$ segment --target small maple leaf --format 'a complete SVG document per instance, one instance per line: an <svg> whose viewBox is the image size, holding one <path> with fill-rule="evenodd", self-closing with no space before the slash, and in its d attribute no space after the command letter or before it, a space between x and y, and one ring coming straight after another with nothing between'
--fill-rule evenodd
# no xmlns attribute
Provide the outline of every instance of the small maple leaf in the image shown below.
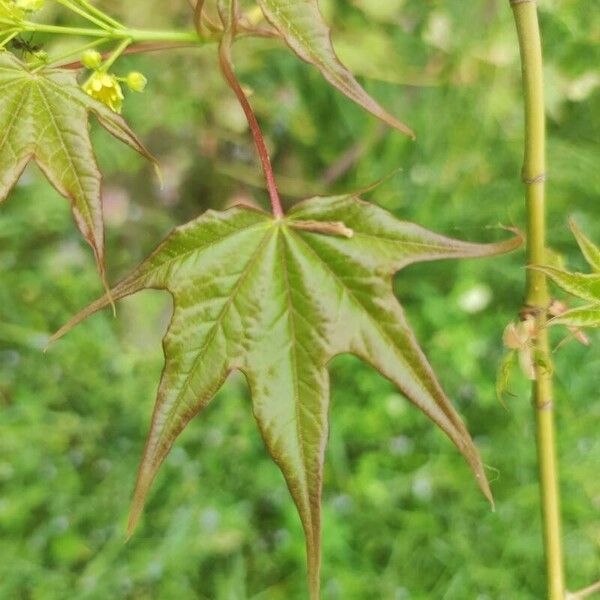
<svg viewBox="0 0 600 600"><path fill-rule="evenodd" d="M92 112L107 131L151 161L155 160L121 117L81 90L72 71L49 68L34 71L10 53L4 51L0 56L0 202L5 200L29 161L34 159L49 180L61 195L70 200L75 221L83 236L93 249L100 273L104 280L104 236L100 188L101 180L89 135L88 113Z"/></svg>
<svg viewBox="0 0 600 600"><path fill-rule="evenodd" d="M153 254L112 290L115 300L147 288L168 289L175 300L172 320L164 340L165 364L151 427L137 479L128 531L133 530L156 472L185 425L207 406L232 370L244 372L252 395L254 414L269 452L282 471L299 512L306 536L310 593L313 600L319 597L321 502L324 455L328 434L329 388L328 362L339 353L353 353L382 373L451 438L467 460L483 493L491 502L491 494L478 451L460 417L447 399L418 343L393 292L392 276L410 263L444 258L477 257L507 252L521 243L518 237L496 244L471 244L443 237L410 223L399 221L387 212L350 195L303 201L281 220L249 207L235 207L223 212L208 211L196 220L174 230ZM108 305L109 299L104 296L77 315L53 337L57 339L90 314Z"/></svg>

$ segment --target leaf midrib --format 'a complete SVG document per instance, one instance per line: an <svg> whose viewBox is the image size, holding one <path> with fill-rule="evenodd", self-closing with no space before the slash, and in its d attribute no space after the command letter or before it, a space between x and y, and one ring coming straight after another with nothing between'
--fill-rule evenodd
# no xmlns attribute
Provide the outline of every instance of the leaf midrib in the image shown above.
<svg viewBox="0 0 600 600"><path fill-rule="evenodd" d="M64 153L67 158L67 162L72 173L75 177L76 185L79 191L79 196L72 199L77 202L78 208L83 204L87 222L94 240L94 245L96 245L96 240L93 216L88 205L87 197L74 162L66 144L64 139L63 134L53 113L51 107L43 89L44 85L40 85L39 81L35 81L34 85L38 88L39 95L43 102L47 113L50 117L50 121L57 135ZM61 180L61 185L65 184ZM82 197L84 201L81 203Z"/></svg>
<svg viewBox="0 0 600 600"><path fill-rule="evenodd" d="M263 249L273 234L273 230L269 230L265 234L250 258L233 289L211 328L204 343L199 350L191 368L187 375L183 385L171 405L171 409L167 414L167 419L169 419L178 405L182 397L187 391L190 381L200 366L202 356L206 349L214 339L216 335L218 327L222 325L223 320L246 279L257 261Z"/></svg>
<svg viewBox="0 0 600 600"><path fill-rule="evenodd" d="M199 248L195 247L153 267L144 274L140 274L136 277L130 280L124 281L122 285L126 286L125 290L121 289L121 285L117 285L116 292L118 288L118 299L130 293L137 291L135 284L142 279L147 279L161 269L166 268L166 270L170 269L173 264L179 260L183 260L189 256L197 252L203 252L212 246L220 244L226 241L231 241L231 238L243 233L247 233L253 229L265 226L266 221L258 222L248 227L234 230L214 242L211 242ZM156 251L157 254L161 247Z"/></svg>
<svg viewBox="0 0 600 600"><path fill-rule="evenodd" d="M301 471L303 486L310 495L308 482L306 476L306 472L308 468L304 444L304 438L300 426L300 395L298 387L298 360L296 346L296 330L294 318L295 312L291 296L291 288L289 277L288 268L283 236L278 232L280 249L279 250L283 279L285 284L288 314L289 332L291 339L291 344L294 397L294 408L296 416L295 428L300 450L302 464L304 468ZM311 537L313 536L313 518L309 499L308 513L309 529Z"/></svg>
<svg viewBox="0 0 600 600"><path fill-rule="evenodd" d="M388 340L391 346L397 350L400 350L394 340L381 325L378 320L374 317L360 300L352 291L351 288L347 287L338 275L310 244L307 243L297 232L290 230L290 234L299 241L317 258L319 262L349 297L362 311L375 326L376 329L382 334L384 338ZM429 396L434 397L431 392L421 385L420 377L416 376L414 369L406 359L401 351L399 354L402 361L411 372L413 374L413 378L425 392ZM443 414L447 416L444 410L442 410ZM440 408L437 402L436 407Z"/></svg>

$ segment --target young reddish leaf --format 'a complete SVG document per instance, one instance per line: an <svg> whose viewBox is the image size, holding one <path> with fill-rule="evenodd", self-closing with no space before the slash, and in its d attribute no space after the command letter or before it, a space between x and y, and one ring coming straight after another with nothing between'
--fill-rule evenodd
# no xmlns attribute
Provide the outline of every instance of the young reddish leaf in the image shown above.
<svg viewBox="0 0 600 600"><path fill-rule="evenodd" d="M57 190L71 202L72 211L78 228L93 249L101 275L104 279L104 238L100 191L101 181L89 135L88 112L92 112L110 133L153 162L153 158L122 118L83 92L79 87L74 72L48 68L34 72L10 53L4 51L0 56L0 202L6 199L28 162L34 159Z"/></svg>
<svg viewBox="0 0 600 600"><path fill-rule="evenodd" d="M303 60L317 67L325 78L330 83L349 98L389 125L394 127L414 139L416 135L409 127L392 116L371 97L356 80L350 71L343 66L336 54L331 41L331 33L320 12L317 0L257 0L267 19L280 33L292 50Z"/></svg>
<svg viewBox="0 0 600 600"><path fill-rule="evenodd" d="M188 224L175 229L153 254L112 290L115 300L147 288L169 289L174 299L174 314L163 344L166 360L150 430L135 489L129 531L133 530L156 472L182 429L207 406L232 370L244 372L251 390L254 414L268 450L283 473L300 515L306 536L311 599L319 598L319 586L322 472L328 431L329 389L328 362L339 353L353 353L382 373L450 437L466 458L485 496L491 501L491 494L478 451L466 428L442 390L409 325L391 287L393 274L412 263L436 259L487 256L512 250L522 242L518 237L496 244L481 245L462 242L431 233L414 224L398 221L389 213L351 196L316 198L300 203L282 220L246 207L235 207L221 213L210 211ZM58 338L83 319L110 303L106 296L91 304L53 337Z"/></svg>

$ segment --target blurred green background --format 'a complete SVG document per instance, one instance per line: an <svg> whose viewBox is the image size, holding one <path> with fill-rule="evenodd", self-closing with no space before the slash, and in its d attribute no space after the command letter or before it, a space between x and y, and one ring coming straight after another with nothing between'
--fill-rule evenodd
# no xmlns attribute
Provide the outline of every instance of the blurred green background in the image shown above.
<svg viewBox="0 0 600 600"><path fill-rule="evenodd" d="M299 600L305 598L304 544L298 518L279 471L267 456L252 417L245 381L233 376L206 412L182 436L159 475L138 532L124 545L124 523L162 366L161 339L170 315L169 294L149 291L119 303L117 320L107 311L88 320L43 355L46 337L101 291L92 256L73 225L67 204L30 168L0 212L0 599L122 599ZM501 331L519 310L524 278L523 253L477 261L421 264L405 270L396 288L424 349L482 450L498 506L491 513L454 446L382 378L352 357L340 357L332 363L332 431L327 456L324 502L323 600L385 599L516 600L545 597L533 424L527 384L514 372L506 411L494 397L495 373L502 355ZM264 127L287 205L309 195L353 189L402 168L368 198L399 216L451 236L480 241L505 237L498 224L524 226L520 176L523 125L518 48L508 1L321 0L340 54L374 96L418 132L416 144L385 128L325 84L316 70L298 61L275 41L243 41L235 51L240 78L253 90L252 102ZM160 190L147 164L94 127L99 158L105 173L104 195L110 280L115 282L151 250L174 225L240 200L267 205L244 117L216 70L215 47L123 59L116 71L142 70L151 81L145 94L127 96L124 113L161 162L166 186ZM591 237L600 242L598 195L600 191L600 15L596 0L540 0L545 49L549 129L549 233L552 246L572 268L585 268L565 223L573 215ZM590 349L571 342L556 352L556 393L568 586L579 589L600 577L600 338L593 333ZM155 0L105 1L100 4L138 27L180 26L189 22L188 3ZM65 23L66 15L49 6L48 17Z"/></svg>

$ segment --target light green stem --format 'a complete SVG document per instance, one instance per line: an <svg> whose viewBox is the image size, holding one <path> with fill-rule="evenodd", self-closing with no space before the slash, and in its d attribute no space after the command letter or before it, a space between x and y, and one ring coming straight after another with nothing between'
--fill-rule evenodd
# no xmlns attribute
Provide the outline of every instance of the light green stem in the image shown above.
<svg viewBox="0 0 600 600"><path fill-rule="evenodd" d="M123 25L118 21L95 7L89 2L86 0L75 0L75 2L90 14L102 20L110 26L117 28L123 28Z"/></svg>
<svg viewBox="0 0 600 600"><path fill-rule="evenodd" d="M132 42L131 38L123 40L110 56L107 59L102 65L102 70L107 71L111 67L127 48Z"/></svg>
<svg viewBox="0 0 600 600"><path fill-rule="evenodd" d="M13 31L8 30L2 33L7 34L7 36L0 43L0 49L2 49L12 40L20 34L19 30Z"/></svg>
<svg viewBox="0 0 600 600"><path fill-rule="evenodd" d="M70 57L82 54L85 50L92 49L107 43L110 40L100 38L86 44L70 50L60 55L53 57L51 62L43 62L32 71L35 72L46 67L53 67Z"/></svg>
<svg viewBox="0 0 600 600"><path fill-rule="evenodd" d="M69 0L55 0L60 4L64 6L71 11L87 20L104 29L110 29L111 27L109 24L102 20L87 12Z"/></svg>
<svg viewBox="0 0 600 600"><path fill-rule="evenodd" d="M216 41L216 38L208 37L200 37L196 31L176 31L146 30L122 28L114 28L102 29L58 26L56 25L40 24L31 22L24 22L21 27L23 31L31 32L48 33L63 35L71 35L85 37L93 37L104 38L115 40L124 40L129 39L133 42L189 42L201 44L207 42Z"/></svg>
<svg viewBox="0 0 600 600"><path fill-rule="evenodd" d="M533 384L533 401L536 417L539 476L547 577L548 600L565 600L565 591L557 460L556 453L552 375L552 368L546 322L549 297L545 275L538 270L528 269L524 312L535 317L537 334L535 339L536 379ZM525 150L522 176L526 187L527 221L527 261L529 266L540 266L546 264L545 151L546 125L543 86L543 62L536 3L532 0L511 0L520 46L525 106Z"/></svg>

